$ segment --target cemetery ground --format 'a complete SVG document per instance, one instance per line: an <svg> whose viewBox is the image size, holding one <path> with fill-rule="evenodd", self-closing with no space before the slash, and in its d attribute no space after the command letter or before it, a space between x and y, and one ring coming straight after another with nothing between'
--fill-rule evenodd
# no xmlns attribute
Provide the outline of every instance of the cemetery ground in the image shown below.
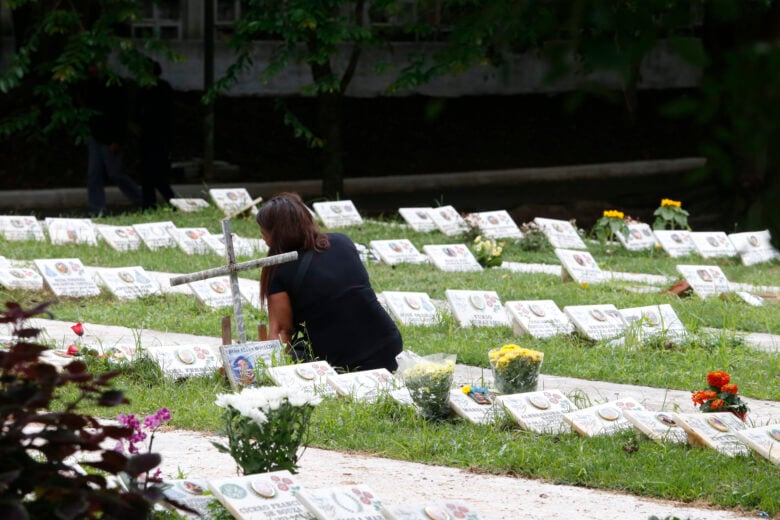
<svg viewBox="0 0 780 520"><path fill-rule="evenodd" d="M459 418L435 423L425 421L412 410L386 398L373 405L328 398L314 411L310 446L471 470L475 487L481 473L538 479L551 483L566 484L748 512L780 516L780 472L766 460L745 456L729 457L712 450L649 441L630 432L586 439L575 434L543 435L523 431L509 422L477 426ZM423 355L439 352L457 354L458 363L489 369L487 351L513 342L545 353L542 375L687 391L702 389L707 371L727 370L746 400L780 401L780 360L776 352L757 350L746 343L736 331L776 333L780 330L780 306L751 307L736 297L677 297L660 291L634 292L635 283L613 282L598 284L564 283L559 276L516 273L496 268L474 273L447 273L427 264L367 264L374 291L419 291L443 301L445 289L475 289L496 291L502 301L552 299L561 308L567 305L610 303L619 308L670 303L693 338L678 343L655 341L614 346L604 342L590 342L575 336L558 336L545 340L514 336L510 327L462 327L449 315L433 326L400 326L406 348ZM190 296L169 294L122 302L105 293L95 297L59 300L51 309L57 320L125 326L142 334L145 329L218 337L221 317L230 309L211 310ZM210 435L219 429L219 411L213 404L215 394L231 391L226 379L219 375L175 381L163 378L154 364L138 361L124 369L117 386L125 390L132 403L118 412L147 414L164 405L172 410L171 426ZM87 266L115 267L141 265L147 270L186 273L224 264L217 255L186 255L176 248L118 252L101 243L97 246L76 245L54 246L45 242L2 242L2 255L9 259L78 258ZM589 250L602 269L678 277L674 266L683 263L702 263L700 258L670 258L660 249L632 253L621 248L589 244ZM447 237L439 233L418 233L399 225L396 215L342 230L358 243L368 244L369 240L407 238L417 245L471 242L470 237ZM99 222L118 225L172 220L178 227L206 227L213 233L220 233L218 210L210 208L198 213L176 213L168 210L103 218ZM780 287L780 267L777 262L746 267L736 258L707 259L704 263L718 265L731 281ZM504 261L559 264L551 247L531 252L507 239ZM3 290L3 297L27 306L54 298L51 293ZM233 231L243 237L259 236L253 219L233 220ZM568 396L582 408L605 398L576 390ZM247 305L244 310L248 330L265 319L263 313ZM114 368L103 360L90 360L93 370ZM241 275L257 279L257 273Z"/></svg>

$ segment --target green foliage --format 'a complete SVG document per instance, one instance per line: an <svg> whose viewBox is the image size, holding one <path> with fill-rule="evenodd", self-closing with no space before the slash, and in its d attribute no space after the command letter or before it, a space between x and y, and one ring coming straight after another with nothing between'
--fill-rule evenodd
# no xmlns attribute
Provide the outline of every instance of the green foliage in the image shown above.
<svg viewBox="0 0 780 520"><path fill-rule="evenodd" d="M655 210L653 214L656 218L652 227L657 230L670 229L682 229L689 230L688 220L689 212L683 209L680 202L667 199L663 199L660 206Z"/></svg>
<svg viewBox="0 0 780 520"><path fill-rule="evenodd" d="M591 230L591 235L596 237L601 244L610 243L614 242L618 233L622 234L626 239L628 235L629 230L622 212L612 210L604 211L603 216L597 220Z"/></svg>

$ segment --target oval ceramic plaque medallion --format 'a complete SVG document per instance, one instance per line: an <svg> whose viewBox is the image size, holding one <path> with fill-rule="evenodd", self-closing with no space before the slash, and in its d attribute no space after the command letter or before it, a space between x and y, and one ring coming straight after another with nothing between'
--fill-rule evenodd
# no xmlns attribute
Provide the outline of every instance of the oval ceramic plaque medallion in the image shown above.
<svg viewBox="0 0 780 520"><path fill-rule="evenodd" d="M251 486L252 490L258 495L264 498L272 498L276 495L276 491L273 486L262 480L252 481Z"/></svg>
<svg viewBox="0 0 780 520"><path fill-rule="evenodd" d="M675 427L677 426L675 421L669 415L662 413L660 413L656 415L656 419L663 424L670 427Z"/></svg>
<svg viewBox="0 0 780 520"><path fill-rule="evenodd" d="M723 421L717 417L709 417L707 420L708 424L715 429L721 432L726 432L729 428Z"/></svg>
<svg viewBox="0 0 780 520"><path fill-rule="evenodd" d="M413 309L414 310L419 310L421 306L420 301L417 297L411 295L407 295L406 297L405 295L405 301L409 308Z"/></svg>
<svg viewBox="0 0 780 520"><path fill-rule="evenodd" d="M431 520L450 520L450 516L447 511L440 507L436 506L426 506L424 509L425 515Z"/></svg>
<svg viewBox="0 0 780 520"><path fill-rule="evenodd" d="M186 492L195 495L201 495L205 492L204 487L197 483L193 481L186 480L181 483L181 488Z"/></svg>
<svg viewBox="0 0 780 520"><path fill-rule="evenodd" d="M481 295L474 294L469 297L469 301L472 306L473 307L478 310L485 310L485 302Z"/></svg>
<svg viewBox="0 0 780 520"><path fill-rule="evenodd" d="M315 374L310 368L306 367L298 367L294 370L298 376L305 380L312 380L315 378Z"/></svg>
<svg viewBox="0 0 780 520"><path fill-rule="evenodd" d="M194 363L196 358L193 352L189 349L177 350L177 356L182 363L189 365Z"/></svg>
<svg viewBox="0 0 780 520"><path fill-rule="evenodd" d="M534 395L527 398L527 399L530 404L539 409L544 410L548 409L550 405L549 400L542 395Z"/></svg>
<svg viewBox="0 0 780 520"><path fill-rule="evenodd" d="M615 421L622 415L619 409L612 407L605 407L598 410L598 415L602 418L608 421Z"/></svg>
<svg viewBox="0 0 780 520"><path fill-rule="evenodd" d="M780 442L780 429L774 428L768 431L769 436L775 440L776 441Z"/></svg>
<svg viewBox="0 0 780 520"><path fill-rule="evenodd" d="M240 486L230 483L225 483L220 488L221 493L226 497L234 499L244 499L247 495L247 491Z"/></svg>

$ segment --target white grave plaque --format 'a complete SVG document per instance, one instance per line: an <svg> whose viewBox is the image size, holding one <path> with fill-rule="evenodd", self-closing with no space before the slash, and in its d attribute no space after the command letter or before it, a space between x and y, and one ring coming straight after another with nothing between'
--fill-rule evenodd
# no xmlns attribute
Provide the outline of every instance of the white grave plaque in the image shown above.
<svg viewBox="0 0 780 520"><path fill-rule="evenodd" d="M527 334L537 338L548 338L558 334L569 334L574 332L574 326L566 316L552 300L534 300L532 301L516 301L506 302L505 307L510 317L513 327L514 333L518 335Z"/></svg>
<svg viewBox="0 0 780 520"><path fill-rule="evenodd" d="M503 261L499 268L506 269L512 272L526 274L546 274L561 277L563 274L563 270L560 265L523 263L508 261Z"/></svg>
<svg viewBox="0 0 780 520"><path fill-rule="evenodd" d="M428 258L426 255L420 253L412 243L407 239L395 239L391 240L372 240L369 244L382 262L388 265L394 265L400 263L422 263L427 262Z"/></svg>
<svg viewBox="0 0 780 520"><path fill-rule="evenodd" d="M631 330L635 331L639 339L655 336L662 335L669 338L678 339L687 336L687 330L679 318L670 304L661 304L659 305L620 309L621 314Z"/></svg>
<svg viewBox="0 0 780 520"><path fill-rule="evenodd" d="M233 305L233 300L232 296L229 276L223 276L208 279L189 282L188 285L199 301L208 307L215 308L229 307Z"/></svg>
<svg viewBox="0 0 780 520"><path fill-rule="evenodd" d="M466 395L459 389L451 389L449 401L451 409L459 416L464 418L473 423L478 424L486 424L493 423L502 419L506 415L503 409L492 397L489 403L480 404L470 397Z"/></svg>
<svg viewBox="0 0 780 520"><path fill-rule="evenodd" d="M209 489L205 480L192 478L193 479L169 480L165 480L164 485L163 494L168 498L176 502L187 506L196 511L200 516L194 515L190 513L177 509L176 512L186 518L209 518L208 505L216 499Z"/></svg>
<svg viewBox="0 0 780 520"><path fill-rule="evenodd" d="M375 401L381 394L388 394L393 390L401 386L387 369L382 368L363 371L358 371L335 375L328 375L326 378L329 384L334 387L339 396L352 398L359 401Z"/></svg>
<svg viewBox="0 0 780 520"><path fill-rule="evenodd" d="M181 378L209 375L218 370L221 366L219 358L213 347L206 345L187 345L146 346L146 350L149 354L158 364L166 377Z"/></svg>
<svg viewBox="0 0 780 520"><path fill-rule="evenodd" d="M97 245L97 240L92 221L87 218L56 218L46 217L45 222L49 235L51 243L55 245L80 244Z"/></svg>
<svg viewBox="0 0 780 520"><path fill-rule="evenodd" d="M510 324L507 314L496 292L492 291L460 290L449 290L444 291L455 317L463 327L476 326L493 327L500 326L509 326Z"/></svg>
<svg viewBox="0 0 780 520"><path fill-rule="evenodd" d="M282 358L282 348L279 340L264 341L225 345L220 346L219 350L225 372L233 389L238 390L244 386L257 386L257 371L272 366L274 359Z"/></svg>
<svg viewBox="0 0 780 520"><path fill-rule="evenodd" d="M175 242L170 234L168 230L176 228L172 221L165 221L163 222L158 222L134 224L133 227L140 238L147 247L151 250L155 250L166 247L171 247L175 246Z"/></svg>
<svg viewBox="0 0 780 520"><path fill-rule="evenodd" d="M133 299L148 296L154 294L161 294L160 288L156 281L151 276L147 274L141 266L134 266L132 267L110 268L95 268L95 273L104 286L106 286L112 294L121 299Z"/></svg>
<svg viewBox="0 0 780 520"><path fill-rule="evenodd" d="M690 232L685 230L655 230L654 235L665 251L672 257L679 257L686 256L697 251L690 237Z"/></svg>
<svg viewBox="0 0 780 520"><path fill-rule="evenodd" d="M649 225L645 223L627 223L628 233L625 237L621 232L617 232L616 237L627 250L634 251L650 249L656 246L656 239Z"/></svg>
<svg viewBox="0 0 780 520"><path fill-rule="evenodd" d="M295 496L301 491L301 487L290 472L286 470L282 470L273 472L236 477L209 479L208 484L213 493L235 518L242 520L311 520L315 518Z"/></svg>
<svg viewBox="0 0 780 520"><path fill-rule="evenodd" d="M319 520L382 520L383 516L380 511L382 503L376 493L370 487L360 484L339 486L315 489L300 489L295 497Z"/></svg>
<svg viewBox="0 0 780 520"><path fill-rule="evenodd" d="M588 305L568 306L564 307L563 311L573 323L578 331L589 339L596 341L614 338L623 334L626 328L626 324L620 313L614 305L610 304L600 304L596 305Z"/></svg>
<svg viewBox="0 0 780 520"><path fill-rule="evenodd" d="M94 227L98 235L112 248L119 251L137 250L140 246L141 240L132 226L117 226L101 224L95 224Z"/></svg>
<svg viewBox="0 0 780 520"><path fill-rule="evenodd" d="M430 209L428 215L438 230L448 236L452 236L467 232L469 229L467 222L460 216L453 206L449 205Z"/></svg>
<svg viewBox="0 0 780 520"><path fill-rule="evenodd" d="M434 208L429 207L409 207L405 208L399 208L398 212L414 231L423 232L429 232L435 230L436 227L429 215L429 211Z"/></svg>
<svg viewBox="0 0 780 520"><path fill-rule="evenodd" d="M404 292L386 291L382 293L389 312L396 320L405 325L432 325L436 323L440 320L440 316L436 308L427 293L415 292Z"/></svg>
<svg viewBox="0 0 780 520"><path fill-rule="evenodd" d="M288 388L293 388L301 391L307 394L328 395L334 395L335 389L327 383L327 377L332 376L336 376L337 372L325 361L316 361L312 362L280 366L276 366L269 368L268 373L270 378L276 385Z"/></svg>
<svg viewBox="0 0 780 520"><path fill-rule="evenodd" d="M213 252L222 257L225 257L226 253L223 234L208 234L201 237L201 241ZM233 244L234 252L237 257L242 256L252 256L255 251L254 245L246 239L235 234L231 234ZM267 252L267 245L265 249Z"/></svg>
<svg viewBox="0 0 780 520"><path fill-rule="evenodd" d="M186 284L174 286L170 286L170 278L181 276L184 274L178 273L170 273L154 271L146 271L146 274L155 280L164 294L177 294L192 295L193 293L192 289Z"/></svg>
<svg viewBox="0 0 780 520"><path fill-rule="evenodd" d="M210 234L207 228L197 227L199 228L176 228L168 229L168 232L181 250L187 254L204 254L208 252L209 248L201 238Z"/></svg>
<svg viewBox="0 0 780 520"><path fill-rule="evenodd" d="M45 240L43 230L38 220L33 216L0 216L0 230L3 236L7 240L15 241L34 240L41 241Z"/></svg>
<svg viewBox="0 0 780 520"><path fill-rule="evenodd" d="M313 203L314 210L324 225L329 228L345 227L362 224L363 220L351 200L341 200L343 201L320 202Z"/></svg>
<svg viewBox="0 0 780 520"><path fill-rule="evenodd" d="M524 429L544 434L552 434L567 433L571 431L569 425L563 421L563 414L577 410L577 406L564 395L559 389L547 390L497 396L496 399L520 426Z"/></svg>
<svg viewBox="0 0 780 520"><path fill-rule="evenodd" d="M672 414L674 421L687 432L688 443L694 446L705 446L716 450L728 456L743 455L749 455L748 447L736 437L735 432L747 429L745 423L729 412L719 412L707 413L695 412L697 413Z"/></svg>
<svg viewBox="0 0 780 520"><path fill-rule="evenodd" d="M522 239L523 235L519 228L506 210L493 211L472 213L468 218L467 222L473 223L478 227L480 232L484 237L496 239L505 238Z"/></svg>
<svg viewBox="0 0 780 520"><path fill-rule="evenodd" d="M758 295L745 291L736 291L736 293L741 299L747 303L752 306L764 306L764 298Z"/></svg>
<svg viewBox="0 0 780 520"><path fill-rule="evenodd" d="M457 520L461 519L468 520L484 520L488 517L483 516L475 509L473 505L461 500L430 500L432 501L413 504L395 504L383 506L382 512L388 520Z"/></svg>
<svg viewBox="0 0 780 520"><path fill-rule="evenodd" d="M712 265L708 266L704 265L677 265L676 268L688 283L696 294L703 298L711 296L717 296L721 294L730 292L730 285L720 267Z"/></svg>
<svg viewBox="0 0 780 520"><path fill-rule="evenodd" d="M776 465L780 465L780 425L776 424L768 425L740 430L734 432L737 439L762 456L771 462Z"/></svg>
<svg viewBox="0 0 780 520"><path fill-rule="evenodd" d="M569 221L536 217L533 221L540 227L550 243L554 248L587 249L585 244L572 224Z"/></svg>
<svg viewBox="0 0 780 520"><path fill-rule="evenodd" d="M456 272L480 271L483 269L471 252L464 244L448 244L446 245L424 245L423 250L428 256L433 264L442 271Z"/></svg>
<svg viewBox="0 0 780 520"><path fill-rule="evenodd" d="M172 198L168 202L182 212L196 212L209 207L208 203L205 199L199 198Z"/></svg>
<svg viewBox="0 0 780 520"><path fill-rule="evenodd" d="M737 233L729 234L728 237L740 256L743 264L747 266L769 261L780 258L780 253L772 246L770 233L767 229L763 231Z"/></svg>
<svg viewBox="0 0 780 520"><path fill-rule="evenodd" d="M685 443L687 440L687 435L684 429L678 426L670 413L644 410L624 410L624 415L637 431L656 441L666 441L676 443Z"/></svg>
<svg viewBox="0 0 780 520"><path fill-rule="evenodd" d="M29 267L20 266L16 266L10 263L5 263L0 268L0 285L10 289L18 289L38 291L43 289L43 278L36 270Z"/></svg>
<svg viewBox="0 0 780 520"><path fill-rule="evenodd" d="M730 257L737 256L737 251L734 246L729 240L725 232L690 232L690 238L698 254L703 258L722 257Z"/></svg>
<svg viewBox="0 0 780 520"><path fill-rule="evenodd" d="M606 277L597 264L589 252L556 248L555 253L561 262L564 272L578 284L584 284L599 283L605 281Z"/></svg>
<svg viewBox="0 0 780 520"><path fill-rule="evenodd" d="M590 437L600 435L609 435L632 428L632 423L628 421L623 412L627 410L645 410L634 398L628 398L616 400L582 409L564 414L563 419L576 431L583 436Z"/></svg>
<svg viewBox="0 0 780 520"><path fill-rule="evenodd" d="M252 203L253 199L245 188L230 188L226 189L210 189L209 194L217 207L227 215L235 213L245 208ZM252 205L251 212L254 216L258 211L256 206Z"/></svg>
<svg viewBox="0 0 780 520"><path fill-rule="evenodd" d="M65 258L61 259L37 259L33 261L46 283L55 295L75 297L96 296L100 294L99 288L89 276L80 260L76 258Z"/></svg>

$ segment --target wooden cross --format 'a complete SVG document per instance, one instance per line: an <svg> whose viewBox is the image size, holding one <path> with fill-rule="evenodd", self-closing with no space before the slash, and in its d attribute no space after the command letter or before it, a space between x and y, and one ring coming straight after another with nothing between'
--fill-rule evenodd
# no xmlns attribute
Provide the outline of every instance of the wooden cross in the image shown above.
<svg viewBox="0 0 780 520"><path fill-rule="evenodd" d="M195 281L203 280L220 276L229 275L230 279L230 286L237 329L240 340L243 344L247 341L241 303L241 298L238 281L238 272L294 261L299 257L295 251L239 263L236 264L229 218L224 218L222 222L227 262L227 266L214 268L170 278L170 286L176 286Z"/></svg>

